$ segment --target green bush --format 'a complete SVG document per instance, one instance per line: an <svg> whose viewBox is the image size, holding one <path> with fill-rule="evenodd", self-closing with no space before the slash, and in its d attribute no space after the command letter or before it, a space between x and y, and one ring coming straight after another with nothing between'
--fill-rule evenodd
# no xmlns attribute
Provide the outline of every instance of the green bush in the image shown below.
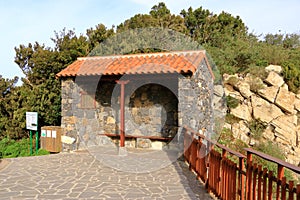
<svg viewBox="0 0 300 200"><path fill-rule="evenodd" d="M259 66L253 65L255 66L250 66L250 67L246 69L244 73L246 74L248 73L252 75L254 77L261 78L259 79L265 80L263 79L267 78L268 73L265 71L265 67L266 65L263 65L264 67L260 66Z"/></svg>
<svg viewBox="0 0 300 200"><path fill-rule="evenodd" d="M230 129L224 128L223 129L217 141L219 143L225 146L228 146L232 141L233 143L234 138L232 133Z"/></svg>
<svg viewBox="0 0 300 200"><path fill-rule="evenodd" d="M251 136L255 139L258 140L262 138L262 135L266 128L265 122L264 124L261 120L255 119L250 122L249 121L248 128L249 128L251 132Z"/></svg>
<svg viewBox="0 0 300 200"><path fill-rule="evenodd" d="M239 100L231 96L226 96L226 103L228 107L232 109L237 107L239 104Z"/></svg>
<svg viewBox="0 0 300 200"><path fill-rule="evenodd" d="M229 113L227 113L225 117L225 122L231 124L237 123L242 119L240 119L237 117Z"/></svg>
<svg viewBox="0 0 300 200"><path fill-rule="evenodd" d="M258 93L258 91L264 88L264 85L260 82L254 79L254 81L253 79L250 83L250 90L255 93Z"/></svg>
<svg viewBox="0 0 300 200"><path fill-rule="evenodd" d="M37 155L49 155L50 153L50 152L44 149L39 149Z"/></svg>
<svg viewBox="0 0 300 200"><path fill-rule="evenodd" d="M26 139L22 139L18 141L12 139L6 138L2 138L4 139L0 140L0 155L4 158L22 157L26 156L30 156L30 142L28 138ZM37 155L46 155L50 153L48 151L43 149L39 149L37 153ZM33 155L35 155L35 149L33 146ZM35 141L33 141L33 144L35 144Z"/></svg>
<svg viewBox="0 0 300 200"><path fill-rule="evenodd" d="M0 141L0 151L4 159L5 158L10 158L22 156L29 156L29 140L27 139L23 139L18 141L7 138L5 138Z"/></svg>
<svg viewBox="0 0 300 200"><path fill-rule="evenodd" d="M264 70L260 70L260 72L257 72L261 75L260 76L256 75L253 75L249 77L249 79L248 83L250 87L250 90L255 93L258 93L259 90L264 88L265 87L261 79L265 79L266 78L266 74Z"/></svg>
<svg viewBox="0 0 300 200"><path fill-rule="evenodd" d="M297 93L299 92L300 82L300 72L299 65L295 65L292 63L285 63L285 65L283 67L283 75L284 79L289 87L289 88L292 92Z"/></svg>
<svg viewBox="0 0 300 200"><path fill-rule="evenodd" d="M270 141L266 141L268 142L261 142L255 147L253 148L259 151L269 155L276 158L283 160L285 160L285 157L283 152L282 152L280 147L276 144ZM273 171L274 176L277 176L277 164L263 159L257 156L253 156L253 161L258 163L267 168L268 170ZM285 170L285 176L286 176L288 180L293 180L294 178L291 172L287 170Z"/></svg>
<svg viewBox="0 0 300 200"><path fill-rule="evenodd" d="M233 76L229 78L225 83L229 84L230 85L235 86L239 81L237 77Z"/></svg>

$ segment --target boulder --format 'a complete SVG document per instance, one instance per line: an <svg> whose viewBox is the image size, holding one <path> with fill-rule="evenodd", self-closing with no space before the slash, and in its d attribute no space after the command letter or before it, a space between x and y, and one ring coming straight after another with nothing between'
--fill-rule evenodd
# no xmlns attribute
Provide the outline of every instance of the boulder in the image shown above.
<svg viewBox="0 0 300 200"><path fill-rule="evenodd" d="M275 133L275 140L274 141L278 144L280 144L284 146L288 146L289 144L290 143L286 140L287 139L276 132Z"/></svg>
<svg viewBox="0 0 300 200"><path fill-rule="evenodd" d="M219 97L222 97L224 94L224 87L221 85L215 85L214 88L214 94Z"/></svg>
<svg viewBox="0 0 300 200"><path fill-rule="evenodd" d="M225 122L223 126L223 128L231 130L232 126L231 124Z"/></svg>
<svg viewBox="0 0 300 200"><path fill-rule="evenodd" d="M289 88L287 84L286 83L281 86L281 87L285 89L285 90L289 90Z"/></svg>
<svg viewBox="0 0 300 200"><path fill-rule="evenodd" d="M241 81L240 80L237 84L237 87L241 95L246 98L251 98L249 97L253 94L252 93L250 90L250 86L247 82Z"/></svg>
<svg viewBox="0 0 300 200"><path fill-rule="evenodd" d="M255 95L253 95L251 96L251 100L253 111L253 117L262 121L263 122L269 123L270 122L274 119L280 116L284 115L284 114L281 110L281 109L265 100Z"/></svg>
<svg viewBox="0 0 300 200"><path fill-rule="evenodd" d="M295 108L299 113L300 111L300 99L299 98L295 98L295 102L294 103Z"/></svg>
<svg viewBox="0 0 300 200"><path fill-rule="evenodd" d="M238 75L237 74L231 75L225 74L224 73L223 78L224 83L229 84L233 86L234 86L238 83L239 79Z"/></svg>
<svg viewBox="0 0 300 200"><path fill-rule="evenodd" d="M295 100L295 94L283 88L280 88L277 96L275 102L275 104L281 108L283 110L289 113L293 113L295 112L294 108Z"/></svg>
<svg viewBox="0 0 300 200"><path fill-rule="evenodd" d="M226 84L224 88L224 91L226 96L230 96L235 98L239 100L240 101L244 101L244 98L238 91L234 90L232 86L227 84Z"/></svg>
<svg viewBox="0 0 300 200"><path fill-rule="evenodd" d="M231 114L239 118L247 121L251 121L252 120L251 113L251 106L250 109L247 105L243 104L239 104L236 108L232 109L231 110Z"/></svg>
<svg viewBox="0 0 300 200"><path fill-rule="evenodd" d="M266 82L271 85L279 87L281 87L284 83L283 77L282 77L275 72L273 71L271 71L268 76L265 80L265 82Z"/></svg>
<svg viewBox="0 0 300 200"><path fill-rule="evenodd" d="M274 129L271 125L268 125L264 131L263 134L263 138L267 139L271 141L275 140L274 139L274 131L273 133Z"/></svg>
<svg viewBox="0 0 300 200"><path fill-rule="evenodd" d="M247 74L244 79L244 81L248 83L250 87L250 89L252 92L257 93L258 90L263 88L268 86L266 85L265 85L263 81L258 77L256 77L250 74Z"/></svg>
<svg viewBox="0 0 300 200"><path fill-rule="evenodd" d="M278 89L280 89L276 86L270 86L272 87L268 87L258 90L258 94L265 99L272 103L276 102L275 101L276 95L277 97Z"/></svg>
<svg viewBox="0 0 300 200"><path fill-rule="evenodd" d="M296 136L297 117L296 115L283 115L285 116L281 116L273 120L271 123L275 128L275 135L281 139L287 141L288 143L293 145L296 146L297 134Z"/></svg>
<svg viewBox="0 0 300 200"><path fill-rule="evenodd" d="M273 71L279 74L282 72L282 67L278 65L270 65L266 67L265 70L265 71L269 72Z"/></svg>
<svg viewBox="0 0 300 200"><path fill-rule="evenodd" d="M247 143L250 141L248 141L249 138L248 136L247 136L249 132L250 132L250 130L247 126L244 121L240 120L242 121L239 121L239 123L236 123L232 124L232 130L231 128L234 138L241 139L241 136L245 135L248 137L248 139L247 138L246 141L243 141ZM245 140L245 138L243 138L244 140Z"/></svg>
<svg viewBox="0 0 300 200"><path fill-rule="evenodd" d="M294 155L288 154L286 160L286 162L288 162L294 165L299 166L300 162L300 159L298 155Z"/></svg>
<svg viewBox="0 0 300 200"><path fill-rule="evenodd" d="M214 108L215 108L219 106L221 105L219 105L222 100L222 97L221 97L214 95L212 100L213 102Z"/></svg>

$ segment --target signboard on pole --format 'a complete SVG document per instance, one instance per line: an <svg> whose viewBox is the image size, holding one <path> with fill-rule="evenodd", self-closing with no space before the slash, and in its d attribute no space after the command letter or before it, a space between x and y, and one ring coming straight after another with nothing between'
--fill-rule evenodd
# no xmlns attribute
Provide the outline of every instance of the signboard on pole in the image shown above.
<svg viewBox="0 0 300 200"><path fill-rule="evenodd" d="M26 112L26 129L30 130L34 130L37 131L38 125L38 113L36 112Z"/></svg>

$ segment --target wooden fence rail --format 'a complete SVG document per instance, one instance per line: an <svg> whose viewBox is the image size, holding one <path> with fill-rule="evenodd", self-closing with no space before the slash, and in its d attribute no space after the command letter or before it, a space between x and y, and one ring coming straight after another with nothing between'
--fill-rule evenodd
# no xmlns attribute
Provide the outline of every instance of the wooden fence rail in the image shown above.
<svg viewBox="0 0 300 200"><path fill-rule="evenodd" d="M225 200L234 200L238 199L245 200L266 200L277 199L300 200L300 184L295 185L293 181L287 179L284 175L284 168L287 168L300 175L300 168L268 155L250 148L246 148L247 156L226 147L198 133L187 127L184 127L184 158L189 165L189 169L195 172L199 180L203 181L208 192L214 194L217 198ZM277 177L275 177L273 172L256 163L253 163L252 154L267 160L278 164ZM218 152L214 147L217 147L222 150Z"/></svg>

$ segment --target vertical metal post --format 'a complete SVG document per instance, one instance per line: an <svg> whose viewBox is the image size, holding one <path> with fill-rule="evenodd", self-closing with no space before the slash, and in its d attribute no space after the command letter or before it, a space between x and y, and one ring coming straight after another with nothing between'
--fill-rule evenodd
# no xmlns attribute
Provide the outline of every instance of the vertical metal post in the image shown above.
<svg viewBox="0 0 300 200"><path fill-rule="evenodd" d="M118 80L120 81L116 81L118 85L119 83L121 87L120 102L120 147L124 147L125 145L125 84L126 84L130 81L122 81Z"/></svg>
<svg viewBox="0 0 300 200"><path fill-rule="evenodd" d="M38 131L36 131L36 156L38 153L38 139L39 141Z"/></svg>
<svg viewBox="0 0 300 200"><path fill-rule="evenodd" d="M32 130L30 130L30 155L34 154L33 153L33 142L32 139L33 141L32 136Z"/></svg>

